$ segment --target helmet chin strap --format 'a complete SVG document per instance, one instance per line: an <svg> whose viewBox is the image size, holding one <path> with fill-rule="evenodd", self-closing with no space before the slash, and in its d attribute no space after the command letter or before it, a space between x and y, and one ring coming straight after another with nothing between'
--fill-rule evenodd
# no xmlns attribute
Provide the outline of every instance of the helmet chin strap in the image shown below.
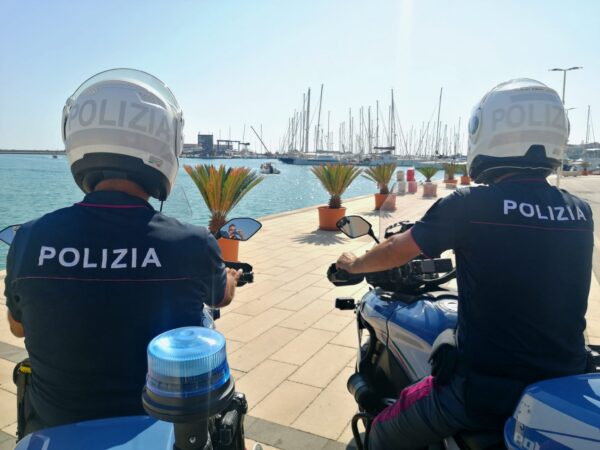
<svg viewBox="0 0 600 450"><path fill-rule="evenodd" d="M160 207L159 212L162 212L163 208L164 201L162 199L160 202Z"/></svg>

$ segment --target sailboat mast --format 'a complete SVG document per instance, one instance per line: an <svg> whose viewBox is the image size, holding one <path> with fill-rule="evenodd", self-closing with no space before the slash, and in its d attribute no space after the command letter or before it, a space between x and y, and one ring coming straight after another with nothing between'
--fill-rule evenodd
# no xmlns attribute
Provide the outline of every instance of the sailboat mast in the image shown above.
<svg viewBox="0 0 600 450"><path fill-rule="evenodd" d="M305 127L306 125L305 134L305 152L308 152L309 148L309 143L310 121L310 95L311 91L308 87L307 100L306 110Z"/></svg>
<svg viewBox="0 0 600 450"><path fill-rule="evenodd" d="M379 103L377 99L376 101L376 125L375 142L375 146L378 147L379 145Z"/></svg>
<svg viewBox="0 0 600 450"><path fill-rule="evenodd" d="M442 98L443 86L440 90L439 102L438 104L437 125L436 136L435 149L436 155L439 154L439 142L440 122L440 118L441 106Z"/></svg>
<svg viewBox="0 0 600 450"><path fill-rule="evenodd" d="M323 88L323 84L321 84L318 113L318 118L316 127L315 144L315 153L317 150L319 145L320 123L321 110L322 104Z"/></svg>
<svg viewBox="0 0 600 450"><path fill-rule="evenodd" d="M586 133L586 137L585 142L586 144L589 143L590 124L590 105L588 105L587 114Z"/></svg>
<svg viewBox="0 0 600 450"><path fill-rule="evenodd" d="M367 109L368 121L368 125L367 130L368 130L367 134L368 138L367 147L369 149L369 153L373 153L373 140L371 136L371 107L369 104L369 109Z"/></svg>
<svg viewBox="0 0 600 450"><path fill-rule="evenodd" d="M396 143L395 122L395 115L394 100L394 96L393 89L391 89L391 111L390 124L391 146L393 147L392 151L394 155L396 152Z"/></svg>
<svg viewBox="0 0 600 450"><path fill-rule="evenodd" d="M327 151L331 151L330 144L330 111L328 111L327 126Z"/></svg>

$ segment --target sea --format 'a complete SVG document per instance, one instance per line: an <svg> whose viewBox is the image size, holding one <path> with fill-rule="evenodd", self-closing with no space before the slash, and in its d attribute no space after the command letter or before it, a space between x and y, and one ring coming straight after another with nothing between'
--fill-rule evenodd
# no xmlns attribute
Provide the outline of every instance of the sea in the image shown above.
<svg viewBox="0 0 600 450"><path fill-rule="evenodd" d="M2 189L0 200L0 230L10 225L23 223L59 208L65 207L81 200L83 194L73 181L66 156L26 155L2 154L0 158L0 177ZM248 217L259 218L267 215L289 211L310 206L326 204L329 197L317 179L310 171L310 166L299 166L280 163L276 160L270 160L280 170L281 174L265 175L263 181L246 195L231 213L229 218L240 217ZM181 158L179 173L171 195L163 205L163 212L180 220L205 227L208 223L209 213L199 192L191 179L183 169L184 165L210 164L237 167L244 166L258 171L261 164L269 160L261 159L218 159L206 160ZM373 182L359 175L343 196L347 199L376 192L376 187ZM7 246L0 242L0 269L5 269ZM159 201L152 201L154 208L159 208ZM422 176L417 171L417 180L423 180Z"/></svg>

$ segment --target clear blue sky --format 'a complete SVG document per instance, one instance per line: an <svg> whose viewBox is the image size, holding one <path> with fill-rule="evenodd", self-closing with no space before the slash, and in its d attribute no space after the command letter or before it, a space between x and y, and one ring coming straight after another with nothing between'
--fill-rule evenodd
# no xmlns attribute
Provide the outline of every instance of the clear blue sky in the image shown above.
<svg viewBox="0 0 600 450"><path fill-rule="evenodd" d="M349 108L387 103L390 89L394 87L400 120L405 129L428 121L436 107L439 90L443 85L442 121L454 124L462 117L463 129L473 105L492 85L513 77L533 77L561 91L563 75L546 71L552 67L584 66L583 70L568 73L566 100L572 124L571 142L579 142L585 137L587 104L591 105L597 139L600 139L600 2L592 0L465 1L401 0L324 0L84 1L58 0L48 1L0 0L0 148L62 148L58 125L64 101L85 79L99 71L119 66L143 69L161 78L170 86L184 109L186 142L195 142L197 131L220 133L226 139L230 127L232 138L241 138L243 126L247 124L246 139L251 137L249 126L263 126L265 140L274 150L286 129L288 118L302 103L302 93L310 86L315 94L324 82L323 114L330 110L337 137L337 123L347 118Z"/></svg>

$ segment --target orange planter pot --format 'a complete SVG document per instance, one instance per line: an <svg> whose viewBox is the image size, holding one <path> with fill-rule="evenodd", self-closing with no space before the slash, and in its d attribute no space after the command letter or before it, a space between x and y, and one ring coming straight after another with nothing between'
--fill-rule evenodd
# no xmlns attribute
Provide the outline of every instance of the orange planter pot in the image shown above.
<svg viewBox="0 0 600 450"><path fill-rule="evenodd" d="M346 208L342 207L337 209L332 209L327 206L318 207L319 219L319 229L324 230L333 231L337 231L336 223L343 217L344 217L346 212Z"/></svg>
<svg viewBox="0 0 600 450"><path fill-rule="evenodd" d="M426 198L432 198L437 197L437 184L429 182L425 182L423 185L423 197Z"/></svg>
<svg viewBox="0 0 600 450"><path fill-rule="evenodd" d="M465 175L464 175L462 176L461 177L460 184L463 185L470 185L470 181L471 181L469 176Z"/></svg>
<svg viewBox="0 0 600 450"><path fill-rule="evenodd" d="M239 254L239 241L235 240L225 239L222 238L217 240L217 242L221 250L223 260L231 262L239 262L238 256Z"/></svg>
<svg viewBox="0 0 600 450"><path fill-rule="evenodd" d="M381 210L379 209L390 210L396 210L396 195L392 194L374 194L375 202L375 210Z"/></svg>

